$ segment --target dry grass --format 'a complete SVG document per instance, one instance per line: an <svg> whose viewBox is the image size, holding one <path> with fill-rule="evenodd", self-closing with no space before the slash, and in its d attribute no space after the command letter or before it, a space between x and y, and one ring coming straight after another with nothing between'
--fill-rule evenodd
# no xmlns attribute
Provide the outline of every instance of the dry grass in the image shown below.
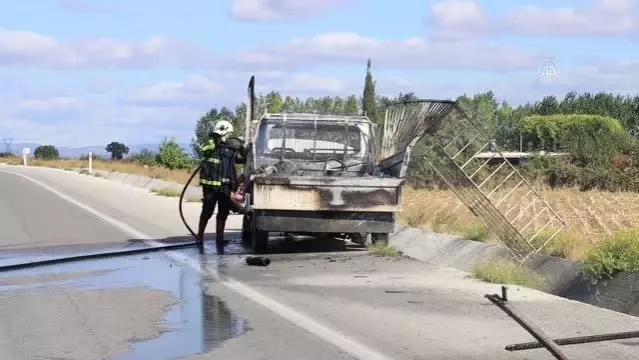
<svg viewBox="0 0 639 360"><path fill-rule="evenodd" d="M615 193L596 191L581 192L575 189L552 190L540 186L538 190L540 194L557 212L567 222L567 228L545 247L545 252L570 259L583 259L589 250L601 239L621 230L635 229L639 228L639 194L620 192ZM409 225L439 232L453 234L479 241L493 242L484 226L452 192L447 190L437 190L429 191L406 188L403 193L403 210L398 217L398 221ZM157 167L143 167L128 161L95 160L93 164L95 169L141 175L182 184L186 183L193 170L173 170ZM47 161L30 159L29 166L45 166L63 169L86 168L89 162L85 160L63 160ZM521 200L521 196L511 196L504 206L511 206ZM3 158L3 162L12 164L21 164L21 158ZM192 182L197 185L197 175ZM539 211L534 208L530 211Z"/></svg>
<svg viewBox="0 0 639 360"><path fill-rule="evenodd" d="M131 174L150 177L176 183L185 184L193 170L172 170L161 167L142 167L130 161L93 160L93 169ZM40 166L63 169L84 168L88 168L88 160L70 159L46 160L28 159L28 166ZM18 165L22 164L22 159L18 157L12 158L4 158L2 161L12 165ZM192 183L197 185L198 179L197 174Z"/></svg>
<svg viewBox="0 0 639 360"><path fill-rule="evenodd" d="M181 191L173 188L154 188L150 190L152 191L151 192L159 196L170 197L180 197L181 193ZM202 198L195 196L185 196L184 201L189 202L200 202Z"/></svg>
<svg viewBox="0 0 639 360"><path fill-rule="evenodd" d="M592 191L584 192L574 189L551 190L542 188L537 191L567 223L567 227L545 247L545 252L570 259L583 259L590 248L600 240L618 231L639 228L639 194L622 192L613 193L600 191ZM485 241L485 235L482 231L483 225L451 191L444 190L432 191L405 189L403 199L403 210L399 215L399 221L416 227L463 236ZM511 204L515 204L521 198L514 196L510 198ZM550 230L543 233L549 234Z"/></svg>

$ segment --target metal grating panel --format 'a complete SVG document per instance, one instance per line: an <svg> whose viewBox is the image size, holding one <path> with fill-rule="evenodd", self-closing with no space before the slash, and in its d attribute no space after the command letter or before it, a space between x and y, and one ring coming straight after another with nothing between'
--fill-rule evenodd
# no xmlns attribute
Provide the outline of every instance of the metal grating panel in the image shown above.
<svg viewBox="0 0 639 360"><path fill-rule="evenodd" d="M412 100L393 103L388 106L386 110L383 131L383 135L380 152L380 158L384 159L402 152L411 147L425 135L429 128L435 126L452 111L455 105L454 101L438 100L424 100L416 101Z"/></svg>
<svg viewBox="0 0 639 360"><path fill-rule="evenodd" d="M423 158L441 177L462 201L486 226L492 235L500 241L518 261L524 262L539 251L565 227L565 223L560 217L521 175L513 165L493 146L495 156L491 158L479 157L477 155L490 149L491 145L480 124L464 112L459 105L455 104L453 109L445 119L438 124L420 125L428 129L425 138L429 150Z"/></svg>

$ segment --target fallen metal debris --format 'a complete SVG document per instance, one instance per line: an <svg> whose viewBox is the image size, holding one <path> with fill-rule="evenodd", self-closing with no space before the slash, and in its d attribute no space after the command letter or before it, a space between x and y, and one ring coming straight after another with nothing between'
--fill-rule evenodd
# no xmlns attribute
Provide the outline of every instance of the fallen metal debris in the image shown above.
<svg viewBox="0 0 639 360"><path fill-rule="evenodd" d="M639 331L633 331L629 332L622 332L606 334L585 336L557 339L552 341L561 346L568 345L572 345L606 341L636 338L639 338ZM530 342L526 343L520 343L506 346L506 350L513 351L517 351L533 349L544 347L544 345L538 342Z"/></svg>
<svg viewBox="0 0 639 360"><path fill-rule="evenodd" d="M558 346L581 344L614 340L635 338L639 338L639 331L613 333L585 336L557 339L552 339L540 329L527 319L512 305L508 303L507 292L507 287L502 285L502 295L492 294L486 294L485 297L489 299L492 303L496 305L512 318L535 338L538 342L520 343L506 346L505 349L509 351L517 351L535 349L545 347L556 359L563 360L569 360L562 352Z"/></svg>

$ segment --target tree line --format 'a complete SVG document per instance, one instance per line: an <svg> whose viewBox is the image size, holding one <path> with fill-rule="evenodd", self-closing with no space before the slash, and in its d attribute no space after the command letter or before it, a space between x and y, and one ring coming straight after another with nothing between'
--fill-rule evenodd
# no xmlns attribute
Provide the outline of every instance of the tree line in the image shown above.
<svg viewBox="0 0 639 360"><path fill-rule="evenodd" d="M621 95L609 93L569 92L562 98L547 96L537 101L515 106L504 101L499 102L492 91L470 95L464 94L455 99L463 108L472 109L471 113L483 128L485 134L495 141L500 151L538 152L542 150L556 152L567 152L573 156L564 158L536 157L521 166L526 175L556 187L578 187L584 190L593 189L639 191L639 153L637 143L639 132L639 96ZM362 94L342 97L332 96L301 98L274 91L257 95L256 113L306 113L352 115L366 115L376 124L382 124L385 106L392 101L416 99L416 95L410 91L390 97L376 95L370 59L367 64ZM246 105L242 103L233 109L226 107L211 109L197 121L192 147L193 153L198 156L197 144L205 140L214 123L222 119L229 121L234 125L236 134L243 134ZM409 171L409 183L417 187L436 187L441 183L428 169L417 162L412 162ZM413 156L417 159L420 155L418 145Z"/></svg>
<svg viewBox="0 0 639 360"><path fill-rule="evenodd" d="M541 150L570 153L570 157L534 157L520 167L528 178L546 183L553 187L578 187L583 190L596 189L615 191L639 191L639 95L632 96L607 93L569 92L562 98L547 96L537 101L515 106L504 101L499 102L492 91L470 95L464 94L454 99L475 118L489 138L494 139L500 151L537 152ZM377 96L369 59L367 64L362 93L342 97L332 96L302 98L273 91L256 96L256 111L258 115L265 112L276 113L304 113L354 115L367 115L375 124L382 124L385 107L391 101L418 99L411 91L392 97ZM141 165L174 168L191 168L196 166L199 156L198 145L207 139L215 121L226 120L233 124L237 135L243 135L246 110L246 104L240 104L234 107L211 108L196 121L194 137L191 141L191 155L171 138L166 138L156 152L147 149L127 157ZM409 167L408 181L413 187L432 188L443 186L438 177L427 166L414 160ZM106 147L113 160L122 160L129 150L124 144L113 142ZM56 149L49 145L37 150L37 157L55 158L59 156ZM418 144L413 153L413 159L420 158L422 149Z"/></svg>

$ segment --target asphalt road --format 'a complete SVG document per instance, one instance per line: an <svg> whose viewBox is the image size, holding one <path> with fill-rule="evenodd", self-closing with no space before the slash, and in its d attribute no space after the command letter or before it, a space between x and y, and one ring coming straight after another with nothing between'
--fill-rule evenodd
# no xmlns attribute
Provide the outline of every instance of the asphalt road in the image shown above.
<svg viewBox="0 0 639 360"><path fill-rule="evenodd" d="M193 249L120 258L87 261L0 274L0 359L356 359L553 359L544 349L513 353L503 350L507 344L532 341L530 335L482 296L499 291L499 287L467 278L467 274L405 258L382 258L336 243L276 241L270 267L250 267L242 263L246 252L238 242L239 216L229 220L229 245L227 254L220 256L210 246L203 255ZM135 246L138 241L174 242L189 239L179 218L175 199L160 197L106 180L59 170L0 166L0 264L29 258ZM510 301L554 338L639 329L639 319L529 290L511 287ZM562 348L570 359L636 359L639 349L637 339L566 347ZM186 204L186 218L195 225L199 209L198 204Z"/></svg>

